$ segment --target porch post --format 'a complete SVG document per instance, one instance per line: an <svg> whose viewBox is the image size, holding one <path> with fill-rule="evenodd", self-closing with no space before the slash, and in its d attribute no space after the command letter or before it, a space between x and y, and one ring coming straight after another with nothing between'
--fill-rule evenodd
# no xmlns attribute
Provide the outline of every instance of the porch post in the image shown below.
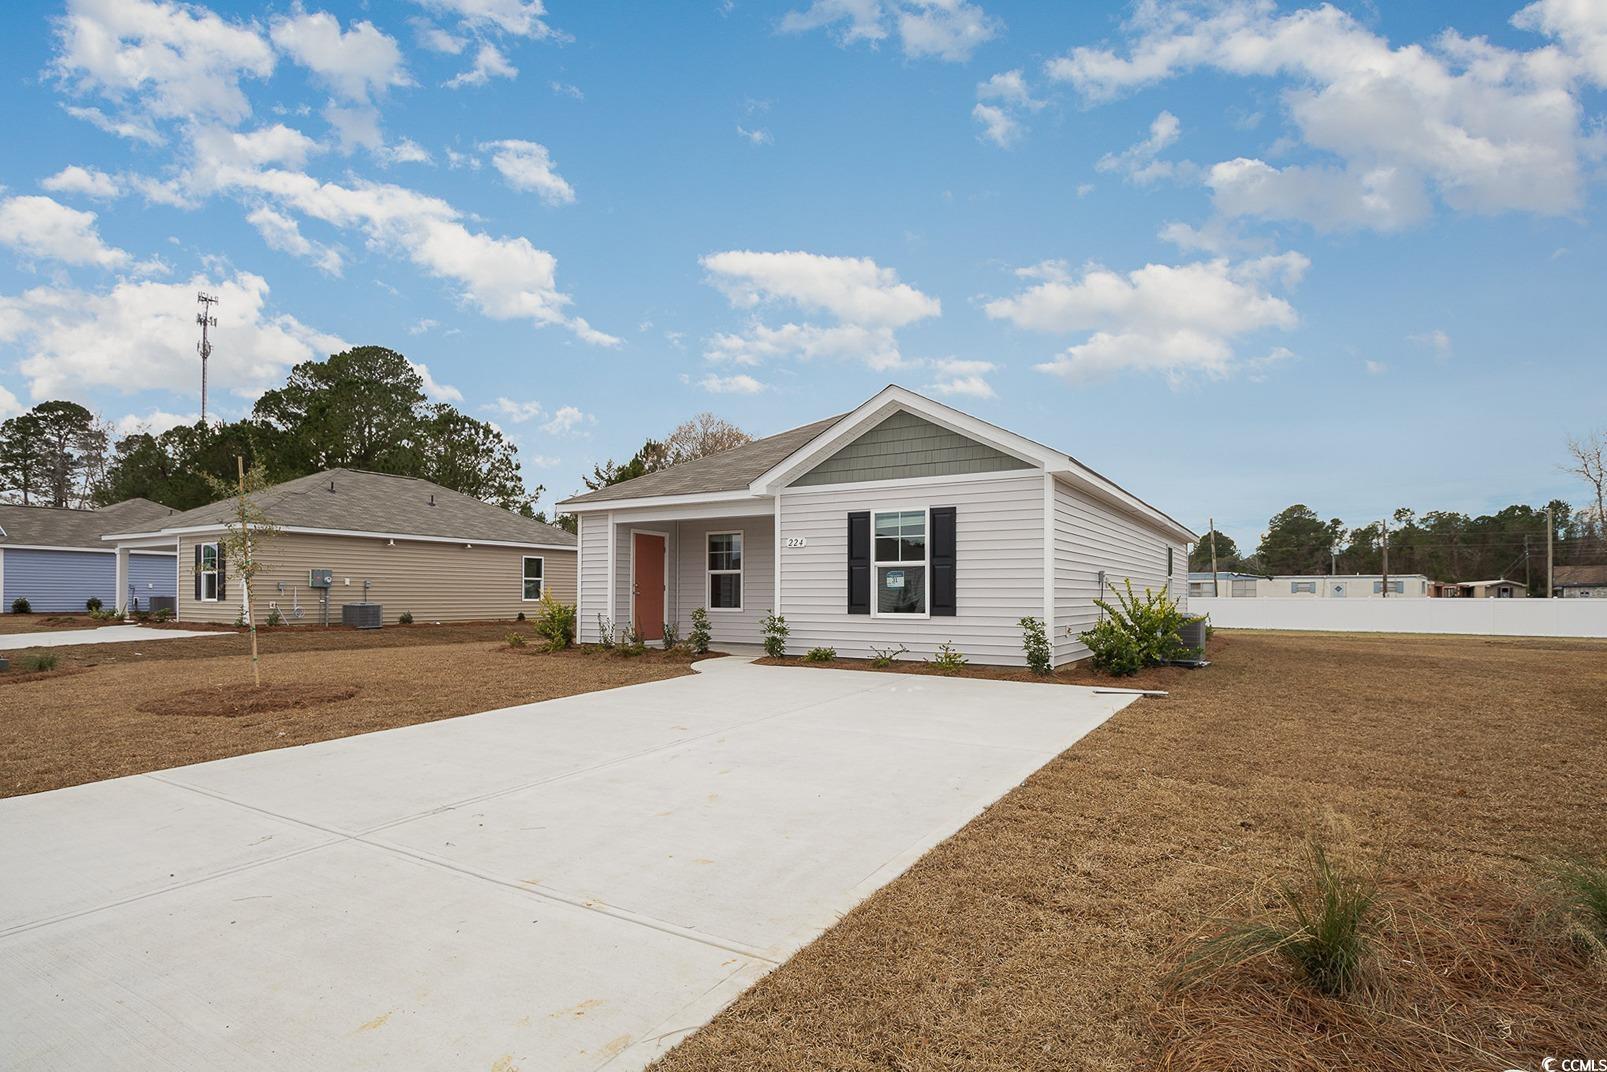
<svg viewBox="0 0 1607 1072"><path fill-rule="evenodd" d="M773 573L774 578L773 609L772 613L779 617L784 617L782 606L783 583L782 578L782 491L778 488L774 497L774 550Z"/></svg>
<svg viewBox="0 0 1607 1072"><path fill-rule="evenodd" d="M618 624L614 620L617 610L616 585L616 530L612 513L604 514L604 521L607 544L607 554L606 559L607 569L606 588L608 605L603 614L612 628Z"/></svg>
<svg viewBox="0 0 1607 1072"><path fill-rule="evenodd" d="M115 584L112 604L112 608L122 608L125 612L125 617L130 609L128 605L129 571L129 551L126 545L118 544L115 550Z"/></svg>

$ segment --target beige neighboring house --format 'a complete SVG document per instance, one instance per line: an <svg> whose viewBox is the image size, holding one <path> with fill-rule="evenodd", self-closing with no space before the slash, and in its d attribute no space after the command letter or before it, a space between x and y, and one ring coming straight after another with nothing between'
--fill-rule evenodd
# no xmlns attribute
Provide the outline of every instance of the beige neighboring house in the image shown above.
<svg viewBox="0 0 1607 1072"><path fill-rule="evenodd" d="M1553 568L1553 595L1562 598L1586 598L1607 599L1607 565L1558 565Z"/></svg>
<svg viewBox="0 0 1607 1072"><path fill-rule="evenodd" d="M275 485L254 497L277 533L265 546L252 594L260 625L274 608L289 622L341 624L344 604L379 603L386 624L409 612L417 623L511 618L532 610L544 591L571 605L576 599L576 540L572 534L424 480L350 469L333 469ZM119 576L125 572L130 554L159 547L177 553L177 620L231 624L241 613L241 593L219 551L218 538L233 521L235 501L226 500L163 518L160 526L110 534L102 538L115 547Z"/></svg>
<svg viewBox="0 0 1607 1072"><path fill-rule="evenodd" d="M1527 585L1522 581L1499 578L1497 579L1466 582L1450 582L1437 585L1436 595L1442 598L1528 598Z"/></svg>

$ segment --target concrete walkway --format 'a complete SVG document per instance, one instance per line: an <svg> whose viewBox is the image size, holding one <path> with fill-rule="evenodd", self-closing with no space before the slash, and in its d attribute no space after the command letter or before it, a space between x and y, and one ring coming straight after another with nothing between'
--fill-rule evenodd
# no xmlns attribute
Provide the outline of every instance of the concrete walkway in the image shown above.
<svg viewBox="0 0 1607 1072"><path fill-rule="evenodd" d="M1053 756L1134 700L1070 687L761 666L724 658L691 676L0 801L0 909L0 1066L8 1069L283 1070L638 1069Z"/></svg>
<svg viewBox="0 0 1607 1072"><path fill-rule="evenodd" d="M111 625L96 628L0 634L0 651L28 648L192 638L225 635L216 631L205 631L151 628L137 625Z"/></svg>

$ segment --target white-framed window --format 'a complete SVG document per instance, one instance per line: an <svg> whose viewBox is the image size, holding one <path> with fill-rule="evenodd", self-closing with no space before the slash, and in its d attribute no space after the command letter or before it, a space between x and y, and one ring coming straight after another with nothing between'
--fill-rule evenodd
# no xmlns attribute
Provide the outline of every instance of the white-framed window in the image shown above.
<svg viewBox="0 0 1607 1072"><path fill-rule="evenodd" d="M544 581L544 558L540 556L523 556L522 571L523 585L521 598L525 601L538 601L542 598Z"/></svg>
<svg viewBox="0 0 1607 1072"><path fill-rule="evenodd" d="M929 617L928 585L929 568L929 509L921 508L872 512L872 616Z"/></svg>
<svg viewBox="0 0 1607 1072"><path fill-rule="evenodd" d="M709 532L706 537L707 608L711 611L741 611L743 607L743 531Z"/></svg>
<svg viewBox="0 0 1607 1072"><path fill-rule="evenodd" d="M1245 580L1234 579L1231 583L1231 595L1236 598L1257 597L1257 585L1253 579Z"/></svg>
<svg viewBox="0 0 1607 1072"><path fill-rule="evenodd" d="M215 542L200 544L200 566L199 571L201 599L204 602L217 602L219 597L218 586L218 569L220 550L219 544Z"/></svg>
<svg viewBox="0 0 1607 1072"><path fill-rule="evenodd" d="M1291 583L1291 593L1294 594L1304 593L1315 594L1317 589L1316 581L1297 581Z"/></svg>

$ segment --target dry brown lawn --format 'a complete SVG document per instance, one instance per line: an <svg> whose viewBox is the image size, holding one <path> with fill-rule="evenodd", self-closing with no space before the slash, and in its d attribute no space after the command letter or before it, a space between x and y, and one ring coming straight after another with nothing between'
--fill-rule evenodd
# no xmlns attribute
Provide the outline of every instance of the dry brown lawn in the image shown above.
<svg viewBox="0 0 1607 1072"><path fill-rule="evenodd" d="M230 632L211 638L71 646L6 653L14 657L47 651L59 655L58 669L50 673L0 673L0 796L11 796L230 756L346 736L690 673L690 657L656 651L632 658L577 650L549 656L534 647L508 648L502 638L516 629L530 636L528 627L504 622L371 630L297 628L268 631L261 637L263 692L253 689L246 637Z"/></svg>
<svg viewBox="0 0 1607 1072"><path fill-rule="evenodd" d="M0 615L0 635L34 632L45 632L69 629L81 629L94 628L111 623L94 620L83 614L59 614L41 613L21 614L5 613Z"/></svg>
<svg viewBox="0 0 1607 1072"><path fill-rule="evenodd" d="M858 908L657 1064L655 1072L726 1070L1269 1070L1444 1070L1536 1068L1543 1056L1607 1056L1607 969L1566 940L1543 895L1545 862L1558 857L1607 853L1607 642L1496 639L1218 634L1209 670L1165 674L1170 699L1139 701L1063 754ZM1274 904L1269 878L1296 876L1305 844L1316 834L1380 878L1384 899L1369 991L1343 1003L1304 990L1281 964L1255 961L1182 989L1171 978L1187 951L1226 919L1261 918Z"/></svg>

